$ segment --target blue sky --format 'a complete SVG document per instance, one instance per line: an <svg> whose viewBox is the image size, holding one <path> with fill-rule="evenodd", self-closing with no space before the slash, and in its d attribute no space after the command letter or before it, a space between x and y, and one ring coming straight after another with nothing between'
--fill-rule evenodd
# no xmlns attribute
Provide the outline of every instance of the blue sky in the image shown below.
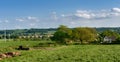
<svg viewBox="0 0 120 62"><path fill-rule="evenodd" d="M120 27L120 1L118 0L0 0L0 29L18 29L41 28L55 28L59 26L60 25L66 25L70 27L80 27L78 26L87 27Z"/></svg>

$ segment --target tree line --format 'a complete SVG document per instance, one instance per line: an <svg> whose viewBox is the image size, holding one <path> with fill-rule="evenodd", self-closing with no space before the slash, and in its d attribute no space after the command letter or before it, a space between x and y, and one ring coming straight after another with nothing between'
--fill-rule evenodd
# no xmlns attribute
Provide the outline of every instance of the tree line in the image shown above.
<svg viewBox="0 0 120 62"><path fill-rule="evenodd" d="M22 40L20 39L25 40L50 40L55 41L59 43L71 44L74 43L84 44L95 43L100 43L104 41L104 38L108 38L106 37L111 38L109 37L113 38L113 37L115 38L115 42L112 43L120 43L119 40L120 42L120 33L119 35L120 28L96 28L84 27L80 27L70 28L66 26L62 25L61 24L58 28L42 29L26 29L10 30L6 30L6 35L5 37L4 32L5 34L5 30L0 30L0 39L4 39L6 36L6 40L7 39L18 39Z"/></svg>
<svg viewBox="0 0 120 62"><path fill-rule="evenodd" d="M111 30L105 30L103 32L99 32L95 28L90 28L90 27L76 27L76 28L73 28L72 29L66 26L62 25L60 27L58 27L57 31L54 33L53 37L51 38L53 41L56 41L60 43L65 43L65 44L79 43L79 44L88 44L88 43L100 43L100 42L103 42L105 37L109 37L108 39L108 41L111 41L112 40L110 37L115 37L115 41L114 42L119 42L120 41L120 36L119 33L116 32ZM110 38L111 40L109 40Z"/></svg>
<svg viewBox="0 0 120 62"><path fill-rule="evenodd" d="M53 35L52 40L64 43L69 43L76 42L83 43L87 43L91 42L96 41L97 37L97 31L95 29L86 27L78 27L71 29L66 26L62 25L61 25L54 34L54 37Z"/></svg>

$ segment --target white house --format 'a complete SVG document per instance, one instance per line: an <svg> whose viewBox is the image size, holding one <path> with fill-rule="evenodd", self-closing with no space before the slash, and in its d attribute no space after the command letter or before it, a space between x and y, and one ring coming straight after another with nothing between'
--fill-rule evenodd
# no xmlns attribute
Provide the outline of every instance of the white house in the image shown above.
<svg viewBox="0 0 120 62"><path fill-rule="evenodd" d="M116 37L114 36L105 36L103 40L103 43L111 43L116 40Z"/></svg>

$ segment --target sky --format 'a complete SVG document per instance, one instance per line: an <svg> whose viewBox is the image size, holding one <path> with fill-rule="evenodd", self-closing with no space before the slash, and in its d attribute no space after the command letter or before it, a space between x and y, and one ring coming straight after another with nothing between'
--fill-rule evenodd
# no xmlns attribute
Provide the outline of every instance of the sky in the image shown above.
<svg viewBox="0 0 120 62"><path fill-rule="evenodd" d="M76 27L120 27L120 0L0 0L0 30L7 29L22 29L39 28L56 28L60 26L58 25L65 25L71 28Z"/></svg>

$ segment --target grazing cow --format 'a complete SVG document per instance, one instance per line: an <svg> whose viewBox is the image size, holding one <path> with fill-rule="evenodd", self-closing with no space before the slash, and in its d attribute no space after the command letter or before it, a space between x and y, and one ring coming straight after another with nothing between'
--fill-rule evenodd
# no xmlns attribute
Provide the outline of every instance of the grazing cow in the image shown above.
<svg viewBox="0 0 120 62"><path fill-rule="evenodd" d="M30 50L30 48L26 48L22 46L19 46L18 50Z"/></svg>

